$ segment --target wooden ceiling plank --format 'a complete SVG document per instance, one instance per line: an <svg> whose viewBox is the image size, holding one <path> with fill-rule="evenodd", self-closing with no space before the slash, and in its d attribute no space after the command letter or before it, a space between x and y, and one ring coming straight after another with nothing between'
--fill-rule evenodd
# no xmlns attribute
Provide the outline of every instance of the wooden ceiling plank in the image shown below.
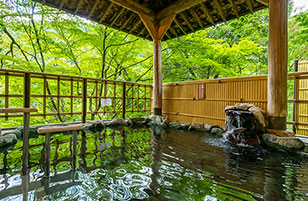
<svg viewBox="0 0 308 201"><path fill-rule="evenodd" d="M198 23L201 27L201 28L205 28L204 27L201 20L198 15L194 9L192 9L191 12L194 17L197 21Z"/></svg>
<svg viewBox="0 0 308 201"><path fill-rule="evenodd" d="M224 22L228 21L226 19L226 15L223 9L222 8L221 4L220 4L219 0L214 0L214 3L217 9L219 14L222 18Z"/></svg>
<svg viewBox="0 0 308 201"><path fill-rule="evenodd" d="M109 25L111 26L115 25L114 24L123 13L125 10L125 9L123 6L120 11L113 20L111 24Z"/></svg>
<svg viewBox="0 0 308 201"><path fill-rule="evenodd" d="M82 0L78 0L78 2L76 8L74 12L74 14L76 14L80 8L82 4Z"/></svg>
<svg viewBox="0 0 308 201"><path fill-rule="evenodd" d="M234 12L234 13L238 19L240 16L239 15L239 11L237 6L234 2L234 0L229 0L230 3ZM247 0L249 1L251 0Z"/></svg>
<svg viewBox="0 0 308 201"><path fill-rule="evenodd" d="M131 13L131 15L129 17L120 28L120 30L124 30L123 29L134 16L134 13Z"/></svg>
<svg viewBox="0 0 308 201"><path fill-rule="evenodd" d="M255 0L258 2L264 5L269 6L269 0Z"/></svg>
<svg viewBox="0 0 308 201"><path fill-rule="evenodd" d="M46 0L42 0L42 4L45 5L46 4Z"/></svg>
<svg viewBox="0 0 308 201"><path fill-rule="evenodd" d="M61 0L59 7L60 11L62 9L67 0Z"/></svg>
<svg viewBox="0 0 308 201"><path fill-rule="evenodd" d="M147 15L151 17L152 18L154 18L154 12L150 9L138 3L134 0L109 0L112 1L114 3L119 5L134 12L138 14L138 13L142 13Z"/></svg>
<svg viewBox="0 0 308 201"><path fill-rule="evenodd" d="M142 21L140 20L138 20L136 24L135 22L135 24L131 29L129 32L130 33L137 28Z"/></svg>
<svg viewBox="0 0 308 201"><path fill-rule="evenodd" d="M108 6L106 10L101 17L99 21L100 24L105 18L110 11L113 5L113 2L111 2Z"/></svg>
<svg viewBox="0 0 308 201"><path fill-rule="evenodd" d="M207 16L209 21L211 24L215 25L214 20L214 19L206 5L203 3L202 2L201 7L202 9Z"/></svg>
<svg viewBox="0 0 308 201"><path fill-rule="evenodd" d="M144 32L146 28L145 27L137 34L137 38L138 37ZM147 37L147 36L146 35L146 37Z"/></svg>
<svg viewBox="0 0 308 201"><path fill-rule="evenodd" d="M100 0L96 0L91 9L87 17L87 19L91 19L90 18L93 14L93 13L97 7L98 3L99 5Z"/></svg>
<svg viewBox="0 0 308 201"><path fill-rule="evenodd" d="M246 3L249 9L250 13L253 13L253 6L251 0L245 0Z"/></svg>
<svg viewBox="0 0 308 201"><path fill-rule="evenodd" d="M180 13L180 15L184 20L192 31L194 32L195 31L192 25L187 17L184 13Z"/></svg>
<svg viewBox="0 0 308 201"><path fill-rule="evenodd" d="M197 5L207 0L178 0L178 1L165 8L158 12L157 17L158 19L162 19L168 16L168 15L181 13L181 12Z"/></svg>
<svg viewBox="0 0 308 201"><path fill-rule="evenodd" d="M184 29L179 21L175 18L174 21L180 29L184 34L188 34L187 33Z"/></svg>

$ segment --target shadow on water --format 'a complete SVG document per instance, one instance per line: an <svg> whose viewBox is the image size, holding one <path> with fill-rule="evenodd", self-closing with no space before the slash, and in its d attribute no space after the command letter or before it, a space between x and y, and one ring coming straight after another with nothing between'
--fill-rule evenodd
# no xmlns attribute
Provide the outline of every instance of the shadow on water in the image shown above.
<svg viewBox="0 0 308 201"><path fill-rule="evenodd" d="M0 200L131 200L286 200L303 200L308 199L308 161L293 155L247 147L236 147L212 135L198 132L187 132L175 130L168 130L165 134L156 135L153 130L145 129L125 129L116 130L109 129L95 133L74 132L66 134L49 134L30 139L29 162L30 175L21 176L21 167L22 143L20 142L12 149L0 154Z"/></svg>

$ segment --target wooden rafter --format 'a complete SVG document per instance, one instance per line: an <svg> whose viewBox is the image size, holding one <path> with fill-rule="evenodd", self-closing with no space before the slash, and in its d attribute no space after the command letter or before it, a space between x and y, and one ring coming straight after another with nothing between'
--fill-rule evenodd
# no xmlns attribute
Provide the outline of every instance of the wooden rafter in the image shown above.
<svg viewBox="0 0 308 201"><path fill-rule="evenodd" d="M208 19L210 23L214 25L215 24L214 21L213 17L210 12L206 5L203 3L202 2L201 7L203 11L207 16Z"/></svg>
<svg viewBox="0 0 308 201"><path fill-rule="evenodd" d="M178 37L178 35L175 29L171 26L170 25L170 29L175 36Z"/></svg>
<svg viewBox="0 0 308 201"><path fill-rule="evenodd" d="M120 30L124 30L123 29L134 16L136 14L132 13L131 13L129 17L120 28Z"/></svg>
<svg viewBox="0 0 308 201"><path fill-rule="evenodd" d="M174 21L180 29L184 34L188 34L187 33L179 21L175 18Z"/></svg>
<svg viewBox="0 0 308 201"><path fill-rule="evenodd" d="M121 6L134 12L138 14L141 13L147 15L152 18L154 17L154 13L151 9L147 8L142 5L138 3L134 0L111 0L112 2Z"/></svg>
<svg viewBox="0 0 308 201"><path fill-rule="evenodd" d="M97 7L98 3L99 5L100 0L96 0L91 9L87 17L87 19L91 19L90 18Z"/></svg>
<svg viewBox="0 0 308 201"><path fill-rule="evenodd" d="M184 13L180 13L180 15L184 20L192 31L195 31L192 25L187 17Z"/></svg>
<svg viewBox="0 0 308 201"><path fill-rule="evenodd" d="M170 40L171 38L171 37L169 33L167 32L165 34Z"/></svg>
<svg viewBox="0 0 308 201"><path fill-rule="evenodd" d="M191 12L194 17L197 21L198 23L201 27L201 28L205 28L204 27L201 20L195 10L192 9Z"/></svg>
<svg viewBox="0 0 308 201"><path fill-rule="evenodd" d="M248 7L250 12L253 13L253 6L251 0L247 0L245 1Z"/></svg>
<svg viewBox="0 0 308 201"><path fill-rule="evenodd" d="M264 5L269 6L269 0L255 0L258 2Z"/></svg>
<svg viewBox="0 0 308 201"><path fill-rule="evenodd" d="M235 0L229 0L230 3L234 12L234 13L238 19L240 17L239 14L238 8L234 1ZM249 1L251 0L247 0Z"/></svg>
<svg viewBox="0 0 308 201"><path fill-rule="evenodd" d="M122 14L125 10L125 9L123 6L120 11L113 20L111 24L109 25L111 26L115 25L114 24L117 20Z"/></svg>
<svg viewBox="0 0 308 201"><path fill-rule="evenodd" d="M223 9L222 8L221 4L220 4L219 0L214 0L214 4L217 9L219 14L222 18L224 22L228 21L226 19L226 15Z"/></svg>
<svg viewBox="0 0 308 201"><path fill-rule="evenodd" d="M139 20L138 20L136 24L135 22L135 25L130 29L129 33L130 33L138 27L138 25L143 21Z"/></svg>
<svg viewBox="0 0 308 201"><path fill-rule="evenodd" d="M168 15L181 13L181 12L197 5L207 0L178 0L178 1L165 8L158 12L157 17L158 19L162 19L168 16Z"/></svg>
<svg viewBox="0 0 308 201"><path fill-rule="evenodd" d="M67 0L61 0L59 7L60 11L62 9Z"/></svg>
<svg viewBox="0 0 308 201"><path fill-rule="evenodd" d="M45 5L46 4L46 0L42 0L42 4Z"/></svg>
<svg viewBox="0 0 308 201"><path fill-rule="evenodd" d="M107 8L101 17L99 21L100 24L105 18L110 11L113 5L113 2L111 2L108 6Z"/></svg>
<svg viewBox="0 0 308 201"><path fill-rule="evenodd" d="M74 12L74 14L76 14L80 8L82 4L82 0L78 0L78 2L76 8Z"/></svg>

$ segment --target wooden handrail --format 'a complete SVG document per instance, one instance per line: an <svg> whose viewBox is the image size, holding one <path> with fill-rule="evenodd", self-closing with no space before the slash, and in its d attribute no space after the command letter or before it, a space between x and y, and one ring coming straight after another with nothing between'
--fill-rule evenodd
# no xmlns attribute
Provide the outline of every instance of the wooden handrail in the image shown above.
<svg viewBox="0 0 308 201"><path fill-rule="evenodd" d="M85 127L84 126L83 124L79 124L75 125L53 127L42 127L38 129L38 133L42 134L46 133L50 133L66 131L81 130Z"/></svg>
<svg viewBox="0 0 308 201"><path fill-rule="evenodd" d="M0 113L17 113L21 112L26 113L24 112L28 113L33 112L37 112L39 111L35 108L0 108Z"/></svg>

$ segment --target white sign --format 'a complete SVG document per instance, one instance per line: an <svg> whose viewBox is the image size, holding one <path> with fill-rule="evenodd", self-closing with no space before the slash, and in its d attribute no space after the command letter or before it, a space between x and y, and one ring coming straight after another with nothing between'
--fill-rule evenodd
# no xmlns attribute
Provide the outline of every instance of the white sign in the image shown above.
<svg viewBox="0 0 308 201"><path fill-rule="evenodd" d="M111 106L112 104L112 103L111 99L107 98L108 99L101 99L101 105L104 106Z"/></svg>

